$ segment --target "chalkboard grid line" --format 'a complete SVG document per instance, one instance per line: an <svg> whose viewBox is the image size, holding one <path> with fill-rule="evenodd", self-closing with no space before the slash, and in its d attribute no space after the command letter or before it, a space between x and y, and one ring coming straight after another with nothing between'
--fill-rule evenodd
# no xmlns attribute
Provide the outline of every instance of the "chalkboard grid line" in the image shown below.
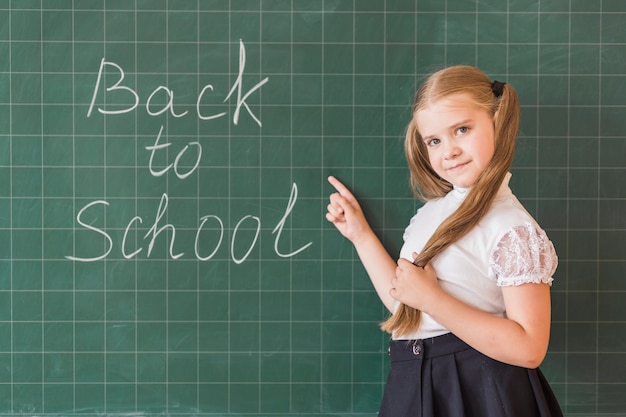
<svg viewBox="0 0 626 417"><path fill-rule="evenodd" d="M134 326L135 330L134 335L134 344L135 348L134 357L134 380L137 381L139 376L139 353L137 347L139 344L139 336L137 331L139 318L137 310L134 313ZM134 14L134 40L138 40L137 19L137 1L135 0L134 5L135 9ZM139 394L139 389L136 384L134 387L134 403L135 409L140 409L138 400ZM134 173L134 196L138 194L138 168L135 168ZM138 289L138 262L134 262L134 287ZM135 152L134 163L136 167L139 162L138 142L136 139L135 144ZM138 125L138 116L136 112L134 114L134 131L137 132L139 130ZM138 67L137 53L137 48L135 44L134 55L134 68ZM135 306L139 306L139 291L135 291L135 295L134 300ZM138 75L133 73L134 85L138 85ZM134 208L136 213L138 210L138 203L135 198ZM139 237L136 233L135 238L135 245L137 245Z"/></svg>
<svg viewBox="0 0 626 417"><path fill-rule="evenodd" d="M199 352L201 347L200 342L200 325L196 325L196 362L200 364L200 354ZM196 391L195 396L196 404L200 404L200 372L198 372L196 376ZM200 288L200 275L198 266L196 266L196 290L199 294ZM200 37L199 30L196 35L196 54L200 56L200 45L199 43ZM196 308L196 317L200 317L201 311L200 302L198 302ZM200 183L197 181L196 188L196 195L200 196ZM197 200L196 207L196 214L200 214L200 202ZM201 132L199 120L196 120L196 132ZM200 18L198 13L196 16L196 25L200 28ZM197 74L200 74L199 62L196 65L196 70ZM196 74L197 84L200 85L199 76Z"/></svg>
<svg viewBox="0 0 626 417"><path fill-rule="evenodd" d="M294 79L293 75L294 69L294 32L296 31L293 13L290 16L289 41L289 49L290 53L289 66L289 73L290 92L289 96L290 110L289 135L290 135L290 161L294 160L293 138L299 137L294 130L294 106L298 100L294 96ZM294 302L293 291L294 286L293 279L293 259L290 259L289 266L290 277L289 282L289 290L290 294L289 303L289 330L290 334L294 334L294 330L300 323L293 323ZM289 408L293 410L295 392L291 384L294 382L294 368L293 363L294 357L294 353L290 351L289 358L289 387L288 391L289 399ZM293 352L294 346L293 339L289 337L289 350ZM323 311L323 301L321 296L319 310ZM320 281L324 275L324 267L322 263ZM293 179L293 167L290 163L290 175ZM293 243L292 237L294 232L290 231L290 243ZM320 184L325 184L324 178L320 178ZM322 29L324 26L324 17L322 17ZM323 240L320 244L323 251ZM322 347L322 340L319 341L320 345ZM322 97L324 92L322 85ZM320 223L324 221L320 217ZM290 225L291 229L293 231L293 225ZM320 370L322 364L320 358ZM324 117L322 112L322 123ZM322 399L320 394L320 405ZM323 338L323 331L320 332ZM320 393L323 391L320 386ZM324 141L322 141L322 151ZM320 329L323 324L320 323ZM323 125L319 128L323 129ZM261 397L259 403L261 404Z"/></svg>
<svg viewBox="0 0 626 417"><path fill-rule="evenodd" d="M77 348L76 341L76 322L77 318L76 311L76 265L72 265L72 287L73 291L72 302L72 315L74 322L72 325L72 335L73 339L72 344L72 363L76 364L76 352ZM76 119L75 111L72 111L72 162L76 161ZM76 369L73 365L72 374L72 407L76 410ZM76 75L72 74L72 109L76 109L75 95ZM75 198L76 195L76 169L73 162L72 171L72 193ZM72 73L75 70L75 46L72 42L72 55L71 59ZM72 9L71 21L72 23L72 39L75 38L74 26L75 18L74 10ZM72 203L72 211L75 212L76 208L75 199ZM76 248L75 240L72 243L72 249L75 254Z"/></svg>
<svg viewBox="0 0 626 417"><path fill-rule="evenodd" d="M103 157L105 167L104 170L104 176L103 180L104 186L104 191L105 201L108 196L106 192L107 188L107 172L108 168L106 167L108 158L107 145L108 141L104 139L103 144L104 153ZM106 369L109 362L106 348L108 339L108 334L104 331L103 340L103 345L105 348L105 353L103 361L104 363L104 369ZM107 31L105 30L107 21L107 14L103 12L103 32L102 34L105 45L107 40ZM106 138L108 134L108 128L109 124L107 122L108 116L104 114L103 123L103 137ZM109 383L106 372L103 376L104 387L103 390L103 396L107 397ZM103 295L104 299L104 305L106 306L108 298L107 293L107 281L103 275L104 280L103 285L105 290ZM104 326L107 326L107 319L106 310L103 311L104 317ZM108 218L106 212L103 217L103 220L106 227ZM104 409L104 413L108 412L108 404L105 404ZM107 98L103 97L105 106ZM109 260L105 260L105 266L108 261Z"/></svg>
<svg viewBox="0 0 626 417"><path fill-rule="evenodd" d="M599 342L597 342L595 352L595 375L596 381L601 380L599 372L599 363L600 359L599 352ZM597 213L601 213L601 177L598 173L597 199L597 203L596 207ZM601 275L600 266L600 262L597 262L596 267L595 287L596 291L600 290L600 279ZM596 304L596 317L601 318L601 302L600 295L597 291L595 300ZM598 103L602 103L602 77L598 77L598 88L597 92L598 98ZM599 390L596 384L595 391L595 403L593 409L595 412L599 412ZM599 36L600 44L603 45L603 19L600 19L599 28ZM602 54L598 54L598 63L599 73L603 74L603 65ZM597 167L601 166L600 154L601 156L600 145L601 139L598 142L598 154ZM599 326L596 326L594 337L596 341L600 341ZM598 119L602 121L603 106L598 106ZM600 244L596 250L596 259L602 259L602 255L600 252ZM602 124L598 123L598 137L602 139ZM601 232L598 230L596 234L598 242L601 242ZM566 384L566 398L569 398L570 389ZM596 225L599 229L600 225L600 216L598 215ZM602 11L604 6L603 1L600 1L600 11ZM566 379L569 374L569 369L565 370ZM570 309L569 302L566 306L566 311ZM571 56L569 56L569 63L571 66ZM571 25L569 33L571 40ZM568 122L568 132L570 130ZM571 239L567 239L568 243Z"/></svg>
<svg viewBox="0 0 626 417"><path fill-rule="evenodd" d="M228 333L225 337L228 337L227 346L228 348L227 359L229 363L232 361L231 350L232 349L230 336L232 329L230 321L233 302L231 295L231 284L230 279L228 281L228 287L229 293L227 298L228 314L228 325L227 329ZM227 396L228 411L232 412L232 391L229 383L226 394ZM227 205L229 214L231 211L232 206L231 193L231 188L229 185L228 189L228 200ZM232 22L232 17L231 13L228 13L228 21L227 25L230 34ZM228 159L230 160L232 152L231 141L229 141L228 148ZM229 167L227 174L229 184L231 183L231 168ZM232 376L230 366L227 375L229 382L231 381ZM231 126L229 123L227 130L228 135L232 134ZM229 263L227 268L229 277L231 274L231 267ZM232 68L229 60L228 69L229 73L232 73ZM229 0L229 11L230 9L231 1Z"/></svg>
<svg viewBox="0 0 626 417"><path fill-rule="evenodd" d="M42 354L41 361L41 379L43 382L44 378L45 360ZM40 50L40 66L39 70L43 72L43 51ZM41 311L42 317L44 313L46 305L42 296ZM43 169L41 173L42 194L45 192L44 185ZM41 329L41 338L45 343L45 336L44 327L42 324ZM39 99L40 101L40 107L43 108L43 91L41 91ZM42 202L41 220L43 225L43 219L44 213L43 209L45 206L45 201ZM41 112L39 123L43 126L44 121L43 118L43 112ZM45 398L42 391L41 396L41 403L45 405ZM43 26L43 18L40 17L39 25L41 30ZM43 289L43 283L45 280L45 273L42 273L41 280ZM41 143L42 149L44 140L43 130L42 128ZM46 258L45 248L42 248L42 257ZM44 239L44 231L42 228L41 233L41 238ZM42 152L40 163L43 163L44 157ZM43 82L43 75L40 73L40 81Z"/></svg>
<svg viewBox="0 0 626 417"><path fill-rule="evenodd" d="M134 319L131 321L135 328L134 337L134 344L135 348L133 353L134 357L134 379L136 382L139 378L139 368L138 366L140 353L138 352L137 348L139 341L139 336L136 330L139 322L137 310L134 313ZM134 288L138 288L138 267L139 263L134 258L133 262L134 266ZM134 387L134 403L135 409L139 409L138 399L139 395L139 390L137 384ZM137 167L134 171L134 191L136 196L138 191L137 187L138 181L138 171ZM134 300L135 306L139 305L139 291L135 290L134 293ZM135 198L134 205L135 212L138 212L138 202ZM135 245L138 245L139 234L136 234L134 238ZM138 153L135 149L135 165L138 161ZM135 114L135 125L137 122L137 117ZM136 62L136 55L135 60Z"/></svg>
<svg viewBox="0 0 626 417"><path fill-rule="evenodd" d="M165 392L166 396L164 406L167 411L170 407L169 395L171 382L170 377L170 346L169 339L171 323L168 319L165 322L165 368ZM171 74L169 73L170 65L170 57L172 45L169 42L165 42L165 56L166 84L170 85ZM170 259L165 260L165 268L166 272L165 279L166 288L170 288ZM166 17L165 38L169 40L170 28L169 21L171 16L167 13ZM170 311L170 298L166 297L164 308L166 317L169 317ZM167 139L169 136L170 118L168 117L164 125L165 129L164 133ZM170 179L168 174L165 183L165 194L170 195ZM166 155L168 162L172 156L168 148ZM168 210L167 217L167 221L170 221L170 214ZM169 5L169 1L166 0L166 4Z"/></svg>
<svg viewBox="0 0 626 417"><path fill-rule="evenodd" d="M10 380L11 384L10 391L10 407L13 408L14 388L14 376L15 367L13 349L13 343L10 344L11 356L9 364L11 376ZM9 102L13 103L13 85L12 81L13 67L13 62L9 59ZM11 320L9 337L13 340L15 332L13 321L13 294L11 291L10 304L10 318ZM13 166L9 163L9 197L12 201L13 193ZM8 129L10 137L9 149L13 156L13 125L11 122ZM9 290L12 291L14 284L14 278L13 263L9 266L10 278ZM12 229L9 231L10 241L10 255L13 256L14 250L13 244L14 238L14 233ZM9 204L9 216L10 224L12 225L14 216L12 204ZM9 31L12 31L12 21L10 12L7 21ZM9 118L13 121L13 111L12 106L9 106ZM9 56L12 56L12 44L10 41L8 47Z"/></svg>
<svg viewBox="0 0 626 417"><path fill-rule="evenodd" d="M513 167L512 171L527 171L531 170L537 172L559 169L574 169L582 171L589 171L606 172L625 169L618 164L606 164L602 167L582 166L573 168L562 165L547 165L539 167L533 167L517 166ZM112 167L103 165L76 165L73 169L80 170L98 169L102 170L106 169L111 171L120 170L132 170L136 168L140 168L146 170L150 167L146 165L138 164L137 166L125 165L116 165ZM14 165L0 165L0 168L10 168L15 170L32 169L39 169L64 170L68 168L55 165ZM355 169L374 171L383 168L390 171L405 172L403 168L388 167L384 165L369 165L366 167L354 166ZM135 197L115 196L109 196L108 199L125 199L136 198L140 200L152 199L160 200L161 194L155 194L152 196L145 196L139 195ZM196 198L205 199L212 199L216 196L204 196L202 194L197 197L191 197L179 195L167 197L171 200L191 200ZM363 199L374 201L384 199L402 199L406 200L406 197L395 197L391 196L387 197L368 196ZM286 169L291 168L295 170L302 169L308 169L308 166L285 166L277 165L272 168L281 169ZM232 170L245 170L258 169L262 167L261 165L251 165L247 167L231 167ZM68 199L72 197L63 195L56 189L53 194L47 195L47 197L62 198ZM226 165L215 165L210 168L218 171L230 168ZM319 197L298 196L298 201L303 200L319 200ZM263 200L285 200L285 197L264 196ZM25 198L36 198L38 196L25 194L21 195L16 192L16 197ZM232 196L232 200L239 200L248 199L250 197ZM603 135L604 139L623 138L620 136L615 136ZM579 136L572 135L571 138L589 138L588 134ZM559 139L566 139L562 136L553 136L544 138ZM180 164L180 168L190 168L188 167ZM18 193L25 193L21 189ZM0 197L5 199L8 197Z"/></svg>
<svg viewBox="0 0 626 417"><path fill-rule="evenodd" d="M165 324L166 354L165 364L166 368L165 372L166 388L165 410L169 410L170 406L169 396L171 379L170 381L170 345L169 341L170 329L170 323L168 319ZM166 68L166 81L169 86L171 74L169 73L170 63L170 53L172 46L169 42L166 42L165 48ZM168 289L170 286L170 260L168 259L165 263L166 275L165 282ZM169 12L166 16L165 38L169 40L170 27L169 23L170 17ZM169 317L170 311L169 297L166 297L165 306L165 311L166 317ZM170 187L169 174L165 183L165 191L168 195L170 194L169 185ZM165 126L167 138L169 135L169 131L170 119L168 118ZM171 157L171 152L165 152L169 161ZM169 0L166 0L166 5L169 5ZM169 222L169 213L168 211L167 216Z"/></svg>
<svg viewBox="0 0 626 417"><path fill-rule="evenodd" d="M481 9L477 7L473 10L454 10L446 9L446 14L453 15L469 15L473 16L478 13L482 15L528 15L535 16L540 13L542 15L600 15L608 13L615 14L626 14L624 11L583 10L579 11L570 8L566 11L544 10L539 2L532 6L536 9L520 10L511 10L509 5L505 10L495 10ZM105 9L109 12L128 12L132 10L136 13L153 14L168 12L172 12L194 15L210 14L227 12L235 16L248 14L252 11L231 9L227 10L217 8L191 9L171 7L168 2L165 8L154 7L159 3L150 3L150 9L140 9L135 6L131 9L127 8L112 7ZM332 14L340 14L351 15L355 13L366 15L378 15L382 12L389 15L401 15L407 13L406 11L391 10L383 5L380 9L365 10L353 8L349 10L332 10ZM265 9L261 4L259 11L266 15L281 14L285 15L297 12L294 8L282 10ZM423 15L441 15L442 11L417 7L411 12ZM80 1L75 3L71 0L66 0L66 4L73 3L72 10L80 12L91 10L87 7L81 7ZM32 8L19 7L19 2L17 7L0 7L0 10L8 10L24 12L32 11ZM41 11L50 12L67 12L68 8L52 7L46 7ZM325 7L323 2L318 3L323 5L318 10L312 7L307 10L313 13L330 12Z"/></svg>
<svg viewBox="0 0 626 417"><path fill-rule="evenodd" d="M324 50L325 40L325 19L323 15L321 20L322 38L322 51ZM320 354L319 362L320 376L320 382L324 376L324 369L322 359ZM320 120L320 131L323 131L324 124L325 118L325 114L323 111ZM321 269L321 274L322 284L323 286L323 281L326 276L325 270L325 266L326 265L322 264ZM319 404L323 404L324 399L322 393L322 389L320 389L318 400ZM324 97L326 93L325 86L323 82L320 88L322 97ZM321 61L322 68L325 68L325 54L322 52ZM326 154L325 142L322 140L321 152L322 150L322 155ZM320 339L320 343L323 347L324 341L324 333L320 332L321 336ZM320 300L320 308L323 315L323 300ZM324 324L320 323L320 328ZM291 61L291 65L293 66L293 61ZM322 77L324 77L324 73L322 73ZM324 170L322 168L322 173Z"/></svg>
<svg viewBox="0 0 626 417"><path fill-rule="evenodd" d="M566 135L569 136L571 132L571 127L570 118L571 110L568 108L567 117L567 122ZM571 50L571 14L568 23L568 51ZM572 69L571 54L568 54L568 60L567 65L568 73L568 79L570 79ZM568 203L565 213L566 224L570 224L570 206ZM570 154L569 150L570 142L568 139L567 144L568 154L566 160L566 164L568 171L570 166ZM566 251L568 259L570 257L569 248L569 230L566 230L565 233L567 237ZM568 82L567 91L567 102L570 103L571 91L571 84ZM566 198L570 199L570 179L568 175L567 182L567 189ZM569 395L569 391L570 387L566 384L565 389L565 393L566 399ZM565 329L566 340L568 340L569 326L565 326L566 330ZM565 290L569 291L569 280L566 280L565 286ZM565 304L566 315L570 307L568 302ZM565 378L568 379L569 370L565 370ZM541 185L537 184L537 191L538 193ZM568 348L567 342L566 343L566 350L570 350ZM537 26L541 29L541 23ZM537 204L537 210L538 208L538 202ZM597 404L596 406L596 412L597 410Z"/></svg>
<svg viewBox="0 0 626 417"><path fill-rule="evenodd" d="M597 107L586 104L558 104L542 103L538 104L524 103L519 106L523 109L549 108L588 109ZM333 104L334 108L354 109L378 107L382 109L406 109L407 105L387 104L380 106L373 106L369 104ZM557 73L546 75L524 73L522 74L508 73L508 76L535 78L540 76L543 78L556 80L561 77L572 75L565 73ZM199 133L195 134L177 133L175 137L184 138L223 138L224 134ZM288 134L274 133L271 137L282 138L320 138L315 134ZM88 138L101 138L102 134L85 133L77 134L75 139ZM612 109L624 109L626 105L622 104L603 103L601 107ZM250 138L250 133L231 132L228 137L235 138ZM0 102L0 104L11 105L16 108L25 107L30 107L33 103L20 103ZM133 133L135 138L154 140L154 134ZM130 134L122 134L111 132L106 135L111 138L128 138ZM46 133L46 137L55 138L66 138L67 134L51 133ZM67 103L47 103L46 106L50 107L67 108ZM300 108L307 109L313 107L309 104L299 104L293 103L292 109ZM283 108L286 104L264 104L263 108ZM89 102L80 104L73 104L73 108L88 108ZM610 74L611 77L617 79L626 78L626 74ZM14 137L32 137L32 134L24 133L15 133ZM597 74L585 73L579 73L575 76L584 77L594 76ZM186 106L195 106L195 103L182 103L177 103L182 109ZM352 137L353 133L347 134L333 134L334 137ZM365 134L358 134L363 137L380 137L380 134ZM399 76L413 76L421 74L410 73L412 74L393 74ZM145 108L146 103L139 101L140 110ZM32 72L31 75L41 75L41 72ZM94 103L99 106L106 106L106 103ZM139 76L141 73L134 73L133 76ZM194 73L180 75L199 75ZM378 75L376 74L358 74L362 75ZM564 135L549 135L565 137ZM494 74L505 76L507 74ZM574 137L576 132L571 132ZM25 71L20 74L27 74ZM334 75L329 73L325 75ZM290 74L281 74L287 76Z"/></svg>
<svg viewBox="0 0 626 417"><path fill-rule="evenodd" d="M624 45L626 42L615 41L611 42L579 41L574 42L552 41L478 41L467 42L461 41L450 41L446 42L434 40L428 42L416 40L411 42L391 41L386 42L364 41L355 41L354 45L361 45L398 46L402 45L419 46L442 46L446 45L457 46L555 46L568 46L572 45L595 46L601 45L614 46ZM318 41L308 41L286 42L274 41L261 43L250 40L245 43L250 46L275 45L318 45ZM113 45L135 45L140 43L144 45L157 45L163 43L162 41L121 41L117 40L107 42ZM18 44L53 44L57 41L45 40L38 41L17 39L11 42ZM233 41L216 42L201 41L192 43L200 46L223 45L232 45ZM75 45L101 45L102 41L85 41L75 40ZM340 42L326 41L325 45L353 45L350 42ZM189 44L191 42L171 40L168 44L180 46ZM171 75L197 75L193 72L177 71L173 70ZM162 75L158 72L139 71L139 75ZM225 72L214 71L210 73L216 75L233 75ZM548 74L538 72L534 75L551 76L556 74L552 72ZM260 76L264 74L246 70L248 74ZM400 74L411 75L416 73L389 72L389 74ZM533 75L531 71L521 73L512 73L518 75ZM90 72L77 70L76 74L94 74ZM381 75L378 73L365 73L359 72L359 75ZM289 73L277 71L274 75L290 75ZM70 74L63 71L55 71L54 74ZM32 71L20 71L21 74L32 74ZM300 72L299 74L310 75L315 73ZM346 74L328 71L327 74ZM417 72L421 75L428 75L428 72ZM570 75L582 75L577 72Z"/></svg>
<svg viewBox="0 0 626 417"><path fill-rule="evenodd" d="M540 3L534 4L535 9L521 10L511 10L509 5L505 10L489 10L476 7L472 10L454 10L446 9L446 14L453 15L468 15L473 16L478 13L482 15L528 15L535 16L539 13L543 15L600 15L608 13L615 14L626 14L624 11L583 10L577 11L570 8L566 11L543 10ZM107 12L125 12L134 11L135 13L152 14L167 12L172 12L194 15L210 14L227 12L233 16L250 14L251 10L239 10L233 9L227 10L216 8L192 9L170 7L170 3L164 8L154 7L159 4L154 1L149 9L140 9L135 6L131 9L114 7L107 8ZM353 8L349 10L332 10L332 14L340 14L351 15L355 13L366 15L378 15L382 12L389 15L405 15L407 11L390 10L382 5L380 9L365 10ZM265 9L261 4L260 10L261 14L270 15L276 14L281 15L288 15L298 11L294 9L276 10ZM411 12L423 15L441 15L443 11L417 7ZM19 2L17 7L0 7L0 10L8 10L24 12L32 11L32 8L19 7ZM52 7L46 7L41 11L48 12L67 12L68 8ZM82 8L79 1L72 7L75 12L92 11L87 7ZM311 8L307 10L313 13L330 12L323 7L319 9ZM73 0L64 0L68 3L73 3ZM323 1L318 3L324 5ZM62 4L62 0L57 1Z"/></svg>

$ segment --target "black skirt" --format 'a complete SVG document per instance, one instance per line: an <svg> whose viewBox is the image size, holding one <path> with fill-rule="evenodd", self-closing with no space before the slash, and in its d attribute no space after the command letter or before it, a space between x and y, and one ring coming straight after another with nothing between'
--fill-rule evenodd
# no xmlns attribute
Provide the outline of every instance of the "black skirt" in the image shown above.
<svg viewBox="0 0 626 417"><path fill-rule="evenodd" d="M453 334L449 334L422 340L392 340L389 345L391 365L378 417L563 417L562 412L556 399L540 369L530 369L508 365L490 358L472 348Z"/></svg>

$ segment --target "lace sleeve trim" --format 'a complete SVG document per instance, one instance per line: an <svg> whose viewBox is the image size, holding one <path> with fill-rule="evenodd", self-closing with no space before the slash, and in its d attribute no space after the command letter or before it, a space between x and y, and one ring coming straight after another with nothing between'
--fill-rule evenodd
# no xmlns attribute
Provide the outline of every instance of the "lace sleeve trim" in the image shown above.
<svg viewBox="0 0 626 417"><path fill-rule="evenodd" d="M491 256L490 263L497 276L497 285L502 286L516 286L528 283L545 283L551 285L553 280L552 276L556 270L558 259L553 244L548 238L545 232L532 223L528 222L524 225L513 227L504 234Z"/></svg>

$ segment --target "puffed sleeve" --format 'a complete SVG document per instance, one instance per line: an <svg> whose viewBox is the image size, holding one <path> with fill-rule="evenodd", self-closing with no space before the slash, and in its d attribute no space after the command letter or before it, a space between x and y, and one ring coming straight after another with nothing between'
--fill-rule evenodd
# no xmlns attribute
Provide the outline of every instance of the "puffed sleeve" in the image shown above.
<svg viewBox="0 0 626 417"><path fill-rule="evenodd" d="M551 285L558 262L557 256L553 245L543 230L531 222L509 229L502 237L491 255L490 263L497 276L497 286L514 286L529 283L545 283Z"/></svg>

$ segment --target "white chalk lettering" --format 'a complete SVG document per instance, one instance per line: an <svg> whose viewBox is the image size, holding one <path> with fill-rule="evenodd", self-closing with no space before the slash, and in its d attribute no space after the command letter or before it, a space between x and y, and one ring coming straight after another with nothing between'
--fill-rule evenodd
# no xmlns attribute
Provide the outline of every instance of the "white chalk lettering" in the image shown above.
<svg viewBox="0 0 626 417"><path fill-rule="evenodd" d="M246 215L238 222L233 231L231 243L231 258L236 264L240 264L244 262L250 254L254 247L258 238L260 231L261 224L259 218L255 216L250 215ZM247 251L242 258L238 258L235 255L235 244L237 232L242 223L248 218L253 219L257 224L255 236Z"/></svg>
<svg viewBox="0 0 626 417"><path fill-rule="evenodd" d="M237 104L233 119L233 123L237 126L241 107L243 105L251 116L259 126L262 126L261 122L252 112L245 100L255 91L268 82L268 77L265 78L251 89L242 97L241 93L242 89L242 78L245 67L245 48L243 42L240 40L239 69L238 76L233 86L224 101L227 101L236 89L237 93Z"/></svg>
<svg viewBox="0 0 626 417"><path fill-rule="evenodd" d="M143 219L138 215L133 216L125 225L120 244L121 256L126 259L131 259L137 257L147 245L146 258L152 258L155 244L159 238L169 238L168 255L170 259L178 259L184 256L184 251L175 252L175 246L185 245L177 240L176 227L170 223L161 224L168 211L169 197L163 193L151 225L148 230L143 236L143 247L141 243L131 251L129 247L128 236L133 229L144 223ZM196 259L203 261L208 261L214 258L223 243L225 233L225 224L217 214L208 214L199 218L199 223L195 232L194 246L193 251ZM232 230L229 252L230 259L237 264L241 264L247 260L256 246L262 229L262 221L260 217L249 214L244 216L237 222ZM70 260L84 262L93 262L107 258L111 253L114 246L113 239L104 229L92 226L84 220L85 214L91 208L100 205L109 206L108 201L98 200L87 204L79 210L76 219L77 223L84 228L106 238L108 243L104 252L95 256L64 256ZM287 258L294 256L311 246L313 242L310 242L296 250L289 253L281 253L278 248L282 232L288 219L291 215L297 200L297 185L293 183L288 203L284 213L271 233L275 235L274 251L278 257ZM246 240L241 233L244 229L253 231L253 236ZM209 228L206 224L210 221L217 223L217 227ZM108 226L112 227L112 219L108 219ZM243 226L251 222L253 226ZM211 229L218 233L210 233ZM209 248L201 248L202 244Z"/></svg>
<svg viewBox="0 0 626 417"><path fill-rule="evenodd" d="M85 254L90 245L74 244L74 254L65 256L69 260L80 262L94 262L108 258L115 248L119 258L128 260L140 257L166 256L170 259L178 259L192 253L198 261L209 261L217 256L221 247L234 264L244 263L251 256L264 230L261 217L253 214L245 214L233 225L225 225L220 216L212 213L200 215L197 226L190 227L195 234L194 242L184 242L190 228L182 229L181 233L177 234L177 223L169 221L177 215L169 211L169 196L163 193L153 216L142 216L135 213L128 222L108 216L104 227L93 226L93 220L89 221L93 209L106 210L111 204L103 199L89 202L76 213L76 223L86 231L80 238L97 239L105 244L94 253ZM214 85L206 84L201 87L194 103L188 104L177 102L177 93L166 85L158 85L144 98L128 82L124 69L117 63L102 58L86 116L91 117L95 109L99 114L115 116L143 109L149 117L168 117L179 119L194 114L201 121L210 121L226 116L228 112L215 109L231 100L227 108L233 108L232 123L238 125L243 110L260 128L263 123L248 102L270 79L265 77L255 84L243 81L251 78L245 77L246 63L246 47L240 39L237 75L227 94L216 96ZM167 139L162 122L153 144L144 147L149 154L147 170L152 177L173 176L183 181L199 170L203 149L200 141L191 141L181 144ZM285 243L285 227L292 223L291 217L298 198L298 186L293 182L285 210L270 233L274 236L274 253L281 258L290 258L309 248L314 242L309 242L298 248L285 251L285 247L294 243ZM154 255L157 242L165 243L167 249L160 255ZM118 236L122 232L118 248L112 236ZM112 233L107 232L106 228L111 228ZM171 118L167 123L175 123ZM227 226L231 236L226 232Z"/></svg>
<svg viewBox="0 0 626 417"><path fill-rule="evenodd" d="M136 221L137 221L142 224L142 220L139 216L135 216L130 220L125 229L122 240L122 255L127 259L129 259L135 256L142 251L142 248L137 249L136 251L130 254L127 254L125 249L126 247L126 240L127 236L132 224Z"/></svg>
<svg viewBox="0 0 626 417"><path fill-rule="evenodd" d="M165 174L173 167L176 175L179 179L184 179L190 176L198 167L201 161L202 147L200 143L195 141L193 142L189 142L177 155L173 164L169 164L164 168L160 170L155 170L153 167L153 163L156 151L167 148L172 145L169 143L159 144L163 130L163 125L162 125L157 136L154 144L150 146L146 146L145 149L151 152L149 160L149 170L151 174L156 177L159 177ZM178 167L180 160L188 149L190 144L191 145L197 148L196 160L194 164L187 172L181 173Z"/></svg>
<svg viewBox="0 0 626 417"><path fill-rule="evenodd" d="M149 96L146 103L146 110L149 115L153 116L157 116L165 112L169 109L172 116L176 118L182 117L186 115L188 111L178 114L175 113L173 105L174 97L174 92L165 86L158 86ZM169 99L166 105L161 109L155 112L150 110L152 97L161 90L163 90Z"/></svg>
<svg viewBox="0 0 626 417"><path fill-rule="evenodd" d="M90 117L93 109L98 92L104 69L105 66L111 66L118 70L119 74L119 79L113 86L106 88L105 92L120 90L129 92L133 98L134 104L128 108L117 110L107 110L99 107L98 111L103 114L123 114L134 110L139 105L139 95L132 89L126 86L120 86L125 77L123 69L118 65L112 62L108 62L103 59L101 61L96 83L90 104L86 117Z"/></svg>
<svg viewBox="0 0 626 417"><path fill-rule="evenodd" d="M201 222L196 233L195 244L194 246L197 259L204 261L211 259L217 252L220 246L223 239L224 233L224 225L222 221L218 216L214 215L208 215L201 218ZM213 251L207 257L202 257L199 253L200 250L199 247L200 234L205 224L209 219L215 219L219 223L220 227L220 237Z"/></svg>
<svg viewBox="0 0 626 417"><path fill-rule="evenodd" d="M91 207L97 205L101 204L107 206L110 204L105 201L101 200L97 200L90 203L86 205L78 212L77 217L77 222L83 227L89 230L91 230L105 237L109 243L108 248L105 253L97 257L91 258L83 258L71 256L66 256L67 259L75 261L88 262L97 261L103 259L107 257L111 251L113 247L113 242L111 237L106 232L102 230L92 226L82 221L82 216L85 211Z"/></svg>
<svg viewBox="0 0 626 417"><path fill-rule="evenodd" d="M223 116L227 114L224 112L216 114L210 116L206 116L202 115L201 110L201 103L203 98L206 91L209 90L213 91L213 86L209 84L205 85L199 94L197 99L196 106L196 111L199 119L204 120L210 120L218 118Z"/></svg>
<svg viewBox="0 0 626 417"><path fill-rule="evenodd" d="M163 217L167 209L168 203L168 198L167 194L163 193L157 212L156 218L154 223L144 237L144 239L153 234L148 247L147 257L150 257L154 246L155 241L158 235L167 230L170 230L172 235L170 241L169 254L172 259L176 259L182 256L184 253L182 252L175 255L173 253L176 234L176 228L170 224L166 224L158 229L158 223Z"/></svg>
<svg viewBox="0 0 626 417"><path fill-rule="evenodd" d="M276 237L274 243L274 248L275 252L278 256L286 258L291 257L299 253L309 247L313 242L311 242L288 254L283 254L279 251L278 246L281 235L286 221L293 209L297 200L298 191L296 183L293 183L287 207L283 216L276 226L272 232L272 234L276 233Z"/></svg>
<svg viewBox="0 0 626 417"><path fill-rule="evenodd" d="M94 106L100 114L111 115L118 115L128 113L137 109L141 100L140 96L131 86L124 84L125 73L122 67L115 62L107 61L102 57L89 107L87 113L87 117L91 117ZM232 118L234 125L238 124L242 107L258 125L262 126L261 120L254 113L247 102L248 98L269 81L269 77L264 78L244 93L243 78L246 61L245 44L240 39L239 58L239 66L236 79L222 103L226 102L236 96L235 110ZM189 114L189 110L175 111L175 92L166 85L159 85L152 90L145 102L145 111L149 116L156 117L168 112L173 118L180 118ZM200 89L195 104L195 114L201 120L212 120L225 116L227 112L219 112L209 115L204 115L201 109L207 92L215 90L212 84L206 84ZM117 100L107 98L107 93L125 93L129 94L131 104L119 103L120 97L116 96ZM112 77L116 80L111 86L103 86L105 75ZM156 104L152 102L164 93L165 97L165 104ZM100 105L96 106L96 101L102 87L104 94Z"/></svg>

